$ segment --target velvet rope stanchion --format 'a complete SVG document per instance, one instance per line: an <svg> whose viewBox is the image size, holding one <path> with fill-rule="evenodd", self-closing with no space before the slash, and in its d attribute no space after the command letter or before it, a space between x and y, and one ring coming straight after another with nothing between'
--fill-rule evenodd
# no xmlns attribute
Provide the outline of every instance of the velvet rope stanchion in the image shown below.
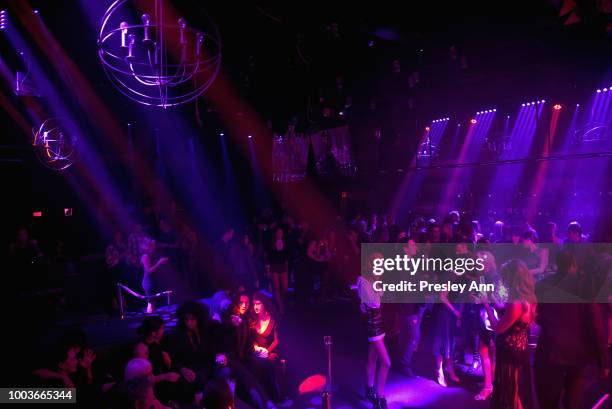
<svg viewBox="0 0 612 409"><path fill-rule="evenodd" d="M167 307L171 305L171 296L174 292L172 290L168 290L160 292L150 296L144 295L138 293L126 286L121 283L117 283L118 293L119 306L120 310L120 318L124 320L125 314L124 299L123 295L123 291L139 299L146 300L148 301L154 299L166 296Z"/></svg>

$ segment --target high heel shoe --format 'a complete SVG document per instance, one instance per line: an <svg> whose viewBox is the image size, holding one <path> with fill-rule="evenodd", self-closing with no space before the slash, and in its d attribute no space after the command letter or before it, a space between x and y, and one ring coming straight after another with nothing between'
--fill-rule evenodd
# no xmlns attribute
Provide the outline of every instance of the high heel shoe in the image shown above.
<svg viewBox="0 0 612 409"><path fill-rule="evenodd" d="M375 405L377 401L377 396L376 392L375 387L371 386L373 387L366 386L365 391L365 398Z"/></svg>
<svg viewBox="0 0 612 409"><path fill-rule="evenodd" d="M488 386L490 387L483 387L479 393L474 397L475 400L480 401L484 401L488 399L491 395L493 391L493 386Z"/></svg>
<svg viewBox="0 0 612 409"><path fill-rule="evenodd" d="M373 409L388 409L388 407L386 399L383 397L379 397L373 407Z"/></svg>
<svg viewBox="0 0 612 409"><path fill-rule="evenodd" d="M444 371L440 369L440 370L437 371L436 382L441 386L446 388L448 386L445 379L444 372Z"/></svg>

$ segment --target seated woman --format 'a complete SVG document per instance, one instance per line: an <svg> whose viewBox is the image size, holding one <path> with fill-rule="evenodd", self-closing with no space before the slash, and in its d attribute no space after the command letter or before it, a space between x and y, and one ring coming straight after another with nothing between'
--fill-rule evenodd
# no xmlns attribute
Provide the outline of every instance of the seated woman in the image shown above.
<svg viewBox="0 0 612 409"><path fill-rule="evenodd" d="M278 323L273 313L270 299L262 293L257 292L253 296L253 308L250 326L250 335L253 354L252 365L256 374L263 380L272 399L280 405L288 404L288 399L282 396L279 382L282 378L283 362L279 357L278 352L279 341L278 334Z"/></svg>
<svg viewBox="0 0 612 409"><path fill-rule="evenodd" d="M224 331L224 340L223 344L228 357L228 363L233 376L236 381L237 393L239 397L253 406L260 409L273 407L273 402L269 399L268 395L255 376L248 368L251 359L252 349L248 316L250 300L246 293L240 293L235 296L231 306L223 317Z"/></svg>
<svg viewBox="0 0 612 409"><path fill-rule="evenodd" d="M150 316L145 318L137 331L141 338L135 347L133 358L139 358L147 360L151 363L155 382L156 395L165 402L177 398L177 389L174 384L180 379L180 375L172 370L172 361L170 355L161 347L161 342L164 332L164 321L158 316Z"/></svg>

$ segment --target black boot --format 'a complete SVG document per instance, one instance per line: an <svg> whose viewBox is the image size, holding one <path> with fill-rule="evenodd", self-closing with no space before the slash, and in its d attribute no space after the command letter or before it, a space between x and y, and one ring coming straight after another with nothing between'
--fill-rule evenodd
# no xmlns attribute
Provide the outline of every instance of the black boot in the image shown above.
<svg viewBox="0 0 612 409"><path fill-rule="evenodd" d="M365 391L365 398L371 402L372 404L376 404L377 400L377 397L376 392L374 387L370 387L366 386Z"/></svg>
<svg viewBox="0 0 612 409"><path fill-rule="evenodd" d="M387 402L385 398L384 397L380 397L378 398L377 398L376 402L374 405L374 409L388 409Z"/></svg>

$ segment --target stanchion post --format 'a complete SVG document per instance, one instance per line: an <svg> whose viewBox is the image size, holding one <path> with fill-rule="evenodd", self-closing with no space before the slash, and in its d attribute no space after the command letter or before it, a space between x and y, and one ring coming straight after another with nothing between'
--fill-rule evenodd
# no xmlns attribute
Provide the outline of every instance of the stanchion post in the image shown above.
<svg viewBox="0 0 612 409"><path fill-rule="evenodd" d="M327 355L327 376L326 383L324 391L322 395L322 409L331 409L331 388L332 382L331 375L332 377L331 370L331 352L332 336L324 336L324 343Z"/></svg>
<svg viewBox="0 0 612 409"><path fill-rule="evenodd" d="M124 311L124 302L122 292L122 288L120 283L117 284L118 292L118 299L120 315L120 319L124 320L123 319L125 318Z"/></svg>

